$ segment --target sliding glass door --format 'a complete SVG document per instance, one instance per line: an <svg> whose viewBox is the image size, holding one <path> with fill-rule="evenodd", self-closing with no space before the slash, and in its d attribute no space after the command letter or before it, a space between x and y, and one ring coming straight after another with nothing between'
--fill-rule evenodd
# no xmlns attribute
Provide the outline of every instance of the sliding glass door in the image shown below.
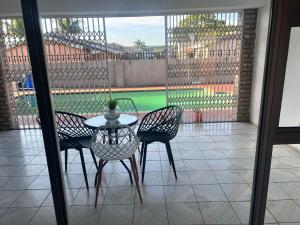
<svg viewBox="0 0 300 225"><path fill-rule="evenodd" d="M299 223L300 219L299 215L300 211L299 192L300 176L299 172L300 154L299 150L300 136L300 117L299 90L300 82L299 78L300 26L300 2L295 0L273 0L272 15L270 27L269 40L266 62L261 109L259 132L257 145L256 160L253 187L253 193L250 224L277 223L282 224Z"/></svg>

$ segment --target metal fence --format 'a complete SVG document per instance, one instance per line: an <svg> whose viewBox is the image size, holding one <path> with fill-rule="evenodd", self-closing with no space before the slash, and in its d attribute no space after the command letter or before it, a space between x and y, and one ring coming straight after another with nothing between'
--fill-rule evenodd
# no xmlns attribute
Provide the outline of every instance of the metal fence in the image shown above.
<svg viewBox="0 0 300 225"><path fill-rule="evenodd" d="M178 15L165 15L166 47L159 52L146 51L133 53L123 52L116 52L106 43L105 19L98 17L69 17L53 18L43 17L41 21L44 37L46 59L48 63L49 75L54 108L56 110L66 111L88 116L94 115L104 111L104 105L109 96L111 89L108 61L129 60L158 60L165 59L167 68L166 101L169 105L175 104L184 107L184 122L236 121L239 70L240 68L240 52L242 25L242 12L210 12ZM38 112L36 102L34 85L32 79L30 63L22 18L17 18L0 19L0 41L2 72L5 76L5 84L9 93L11 115L16 128L38 128L35 118Z"/></svg>
<svg viewBox="0 0 300 225"><path fill-rule="evenodd" d="M104 102L108 98L109 88L109 76L106 53L107 52L105 31L104 18L84 17L68 18L41 18L44 37L46 59L48 59L48 72L53 100L54 109L58 110L71 112L84 115L92 115L104 110ZM1 62L5 69L1 72L5 73L6 85L12 86L10 88L13 99L10 104L15 105L14 110L16 128L38 128L35 118L38 112L35 95L35 91L31 73L30 63L24 30L23 22L21 18L1 19L1 35L0 39L3 40L0 47L2 51ZM103 56L95 59L94 54ZM76 58L67 58L71 55L76 55Z"/></svg>
<svg viewBox="0 0 300 225"><path fill-rule="evenodd" d="M235 121L237 112L238 80L240 68L240 58L242 30L242 12L237 11L235 12L216 12L170 15L165 17L166 30L167 60L167 101L169 105L181 105L184 109L184 122L206 122L229 121Z"/></svg>
<svg viewBox="0 0 300 225"><path fill-rule="evenodd" d="M73 62L92 61L103 60L107 58L109 61L128 60L150 60L165 59L165 53L163 52L153 52L131 53L112 53L108 52L107 54L103 53L95 55L87 54L71 54L67 53L64 55L59 54L55 55L46 55L46 59L48 63L67 62ZM28 56L14 55L12 56L8 56L7 59L8 63L12 64L12 63L16 64L17 63L23 63L21 62L29 63L29 59L30 60Z"/></svg>

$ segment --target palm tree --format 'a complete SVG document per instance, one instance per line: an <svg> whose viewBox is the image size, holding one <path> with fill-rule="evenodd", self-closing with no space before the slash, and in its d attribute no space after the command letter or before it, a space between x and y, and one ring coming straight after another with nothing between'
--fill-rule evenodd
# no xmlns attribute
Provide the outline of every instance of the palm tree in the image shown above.
<svg viewBox="0 0 300 225"><path fill-rule="evenodd" d="M58 19L58 26L60 31L67 33L79 33L83 30L82 29L79 24L80 21L78 20L73 20L69 18L60 18L62 19Z"/></svg>
<svg viewBox="0 0 300 225"><path fill-rule="evenodd" d="M146 46L145 42L144 42L139 39L134 42L135 46L136 47L140 50L145 48Z"/></svg>

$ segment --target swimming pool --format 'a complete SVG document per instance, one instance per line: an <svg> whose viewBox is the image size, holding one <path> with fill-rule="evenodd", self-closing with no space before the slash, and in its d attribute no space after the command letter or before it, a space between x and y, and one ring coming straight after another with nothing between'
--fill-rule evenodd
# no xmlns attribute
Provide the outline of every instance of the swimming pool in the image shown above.
<svg viewBox="0 0 300 225"><path fill-rule="evenodd" d="M76 93L69 94L53 94L52 96L54 104L54 108L57 110L80 113L85 114L93 113L97 113L103 111L103 104L101 104L103 99L103 93L86 93L82 94ZM125 97L132 98L135 103L137 107L138 111L149 111L157 109L166 106L166 90L161 90L159 91L136 91L116 92L112 92L112 98L118 98ZM207 104L207 105L212 104L217 106L220 103L226 103L223 97L228 95L228 93L218 93L213 96L210 96L208 91L204 89L199 89L195 90L180 90L173 92L173 96L177 94L182 97L188 101L199 95L198 102L202 101L202 105ZM16 98L17 111L18 115L28 115L37 113L37 105L35 96L31 95L27 95ZM208 98L203 98L205 96Z"/></svg>

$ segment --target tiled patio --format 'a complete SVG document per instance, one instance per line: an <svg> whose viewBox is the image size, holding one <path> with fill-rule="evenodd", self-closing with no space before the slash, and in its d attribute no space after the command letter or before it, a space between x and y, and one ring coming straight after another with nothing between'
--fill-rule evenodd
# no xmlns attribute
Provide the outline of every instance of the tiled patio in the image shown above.
<svg viewBox="0 0 300 225"><path fill-rule="evenodd" d="M99 206L95 209L93 205L95 192L93 184L95 169L88 151L86 151L85 159L89 175L90 191L85 188L79 156L76 151L70 151L68 172L65 176L65 183L70 213L70 225L81 224L125 225L130 224L141 225L145 224L149 225L168 224L172 225L203 224L247 224L250 204L252 178L255 153L256 126L246 123L217 123L211 124L181 125L178 136L172 143L172 147L179 179L176 181L168 160L164 146L159 144L150 144L147 159L145 179L142 189L143 204L140 203L134 186L131 186L128 176L121 164L109 163L105 168ZM52 199L41 134L38 130L0 132L0 225L17 224L43 225L55 223ZM266 224L300 225L300 153L286 146L280 146L275 149L273 158Z"/></svg>

